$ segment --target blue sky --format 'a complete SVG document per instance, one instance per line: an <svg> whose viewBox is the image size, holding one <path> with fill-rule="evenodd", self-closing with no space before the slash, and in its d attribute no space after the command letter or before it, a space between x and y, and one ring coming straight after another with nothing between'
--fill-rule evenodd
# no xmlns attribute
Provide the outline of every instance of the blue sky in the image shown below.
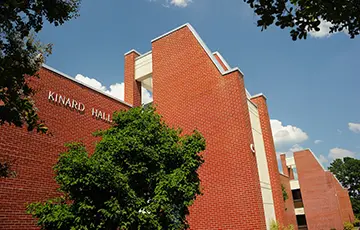
<svg viewBox="0 0 360 230"><path fill-rule="evenodd" d="M248 6L241 0L151 0L108 0L98 1L82 0L80 17L67 23L60 27L46 25L39 36L42 42L54 44L53 53L47 60L47 64L73 77L120 97L123 91L123 54L133 48L143 53L151 49L151 40L176 27L188 22L195 28L209 48L213 51L219 51L232 67L238 66L244 73L246 85L251 94L264 93L267 97L278 152L288 152L292 149L311 148L326 166L335 158L346 156L360 157L360 76L359 72L360 38L350 39L344 32L328 36L326 32L327 23L323 22L321 33L313 34L308 39L292 42L288 31L273 27L263 32L256 25L256 17Z"/></svg>

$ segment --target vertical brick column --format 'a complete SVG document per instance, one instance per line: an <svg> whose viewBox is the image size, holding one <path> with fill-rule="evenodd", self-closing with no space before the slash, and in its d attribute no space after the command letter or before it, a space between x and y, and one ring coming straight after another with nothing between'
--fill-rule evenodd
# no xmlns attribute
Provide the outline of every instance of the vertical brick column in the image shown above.
<svg viewBox="0 0 360 230"><path fill-rule="evenodd" d="M270 123L270 119L267 106L266 99L265 95L260 95L251 99L251 101L255 103L258 108L259 116L264 143L266 155L267 162L269 171L270 181L272 189L272 193L274 202L276 218L278 222L283 223L285 219L284 208L284 202L282 194L281 183L279 175L278 165L271 127Z"/></svg>
<svg viewBox="0 0 360 230"><path fill-rule="evenodd" d="M188 218L190 229L202 230L217 229L225 229L234 230L247 229L258 230L266 229L259 177L255 155L251 151L250 145L253 144L251 124L243 78L239 71L234 71L226 75L222 75L194 35L187 26L152 42L153 80L153 95L157 110L163 117L168 125L182 128L184 134L190 133L195 129L199 130L204 136L206 140L206 150L203 154L205 162L199 169L199 173L203 195L197 197L195 202L190 208L190 214Z"/></svg>
<svg viewBox="0 0 360 230"><path fill-rule="evenodd" d="M135 78L135 61L136 57L141 56L134 50L131 51L125 54L124 67L124 84L125 82L124 98L125 102L129 103L135 107L141 105L141 82L136 81Z"/></svg>
<svg viewBox="0 0 360 230"><path fill-rule="evenodd" d="M292 167L288 168L289 172L289 176L290 180L294 180L295 179L294 174L294 172L292 168L290 168Z"/></svg>
<svg viewBox="0 0 360 230"><path fill-rule="evenodd" d="M286 192L288 196L288 199L284 202L285 204L285 210L284 214L285 216L285 220L284 225L287 226L291 224L293 225L295 230L297 230L298 229L296 217L295 212L294 203L291 189L290 184L290 180L289 176L284 176L286 175L279 174L281 183L283 184Z"/></svg>
<svg viewBox="0 0 360 230"><path fill-rule="evenodd" d="M286 164L286 154L281 154L280 157L282 168L284 176L285 174L288 178L289 176L289 170Z"/></svg>
<svg viewBox="0 0 360 230"><path fill-rule="evenodd" d="M342 189L340 185L336 180L332 174L325 170L316 158L316 156L308 148L294 153L294 157L297 169L298 177L305 213L308 229L343 229L343 222L352 218L351 209L346 210L346 207L342 206L341 203L342 197L340 193L339 193ZM343 219L342 213L347 213L347 218Z"/></svg>
<svg viewBox="0 0 360 230"><path fill-rule="evenodd" d="M289 177L290 180L293 180L294 178L294 173L292 168L287 166L286 163L286 154L282 154L281 156L280 154L280 158L283 171L283 174Z"/></svg>

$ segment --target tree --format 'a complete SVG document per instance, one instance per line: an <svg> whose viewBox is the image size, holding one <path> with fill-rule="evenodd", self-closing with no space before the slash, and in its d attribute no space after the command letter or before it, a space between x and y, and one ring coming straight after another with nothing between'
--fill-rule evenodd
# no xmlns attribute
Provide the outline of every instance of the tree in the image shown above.
<svg viewBox="0 0 360 230"><path fill-rule="evenodd" d="M282 183L281 186L282 191L283 199L285 202L288 198L288 195L285 187Z"/></svg>
<svg viewBox="0 0 360 230"><path fill-rule="evenodd" d="M351 38L355 38L360 32L360 0L310 0L245 0L260 18L257 22L257 26L262 28L262 30L267 29L270 25L274 24L282 29L287 28L291 28L290 34L293 40L302 39L306 39L308 31L320 31L319 24L320 26L321 21L331 22L330 33L346 30Z"/></svg>
<svg viewBox="0 0 360 230"><path fill-rule="evenodd" d="M353 209L355 215L359 218L360 216L360 160L348 157L343 158L345 159L335 159L330 165L329 170L333 173L343 186L348 189L349 194Z"/></svg>
<svg viewBox="0 0 360 230"><path fill-rule="evenodd" d="M11 170L11 163L8 161L3 161L5 162L0 162L0 178L2 178L15 177L16 175L15 171Z"/></svg>
<svg viewBox="0 0 360 230"><path fill-rule="evenodd" d="M199 132L195 131L190 135L182 135L180 130L176 130L168 127L151 106L147 108L133 108L126 112L122 111L114 114L114 125L107 130L96 133L103 138L96 146L94 154L89 157L83 145L78 143L68 145L68 151L61 154L55 169L56 175L55 179L60 186L61 197L41 203L33 203L28 206L28 212L38 219L38 225L47 230L62 229L86 230L101 229L113 230L120 229L187 229L186 215L189 213L188 208L200 193L200 182L197 171L203 161L202 156L198 154L205 149L205 141Z"/></svg>
<svg viewBox="0 0 360 230"><path fill-rule="evenodd" d="M29 80L30 76L35 76L46 56L51 53L51 45L43 45L35 39L35 34L41 30L43 26L44 19L56 26L60 25L72 18L77 16L80 0L0 0L0 126L6 123L15 125L21 127L25 123L29 131L36 129L39 132L46 133L47 129L37 114L37 110L31 97L34 93L29 84Z"/></svg>

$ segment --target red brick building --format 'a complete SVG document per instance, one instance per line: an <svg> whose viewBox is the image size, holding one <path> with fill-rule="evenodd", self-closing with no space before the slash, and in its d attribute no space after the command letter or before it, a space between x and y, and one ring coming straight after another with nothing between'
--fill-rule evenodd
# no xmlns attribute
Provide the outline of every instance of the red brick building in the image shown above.
<svg viewBox="0 0 360 230"><path fill-rule="evenodd" d="M292 200L288 200L284 203L281 187L282 182L288 190L291 182L289 176L279 175L269 116L265 96L261 94L251 96L245 88L243 74L239 68L231 68L219 52L210 51L190 24L185 24L151 41L152 51L142 54L134 50L127 52L124 60L125 102L121 101L93 88L89 87L58 71L45 65L40 71L40 79L34 79L31 84L38 92L34 97L41 119L45 120L52 134L48 136L28 132L24 129L6 126L0 126L0 159L8 159L14 162L14 168L18 175L16 178L0 179L0 229L37 229L31 217L25 214L25 203L44 200L56 196L56 187L52 167L56 162L60 152L64 151L64 143L74 141L83 141L91 153L94 149L96 139L91 135L94 131L109 127L112 112L141 105L141 87L151 90L157 110L169 125L182 128L185 133L197 129L205 136L207 147L204 153L205 162L199 172L204 195L197 198L190 210L189 221L191 229L207 230L212 229L268 229L272 220L276 220L282 224L296 224L295 213Z"/></svg>
<svg viewBox="0 0 360 230"><path fill-rule="evenodd" d="M321 164L311 150L303 150L298 152L295 152L293 157L286 158L285 155L281 155L281 162L285 176L289 178L289 183L291 191L291 200L287 201L289 203L288 209L291 209L291 203L293 203L293 210L295 213L299 229L343 229L343 222L354 222L354 216L347 189L342 187L338 180L328 171L324 170Z"/></svg>
<svg viewBox="0 0 360 230"><path fill-rule="evenodd" d="M64 143L82 141L90 152L94 150L96 138L91 135L94 131L109 127L109 122L105 121L114 110L129 109L130 105L95 90L49 67L44 66L40 71L40 79L33 79L31 84L37 91L34 98L41 119L45 120L52 135L41 135L34 132L29 133L25 128L17 128L4 125L0 127L0 160L10 160L13 164L13 168L17 174L16 178L0 179L0 229L21 229L25 230L37 229L31 216L25 214L25 207L26 203L45 200L57 196L56 190L57 186L54 179L53 166L57 161L59 153L65 150ZM103 119L93 116L92 111L93 109L106 114Z"/></svg>

